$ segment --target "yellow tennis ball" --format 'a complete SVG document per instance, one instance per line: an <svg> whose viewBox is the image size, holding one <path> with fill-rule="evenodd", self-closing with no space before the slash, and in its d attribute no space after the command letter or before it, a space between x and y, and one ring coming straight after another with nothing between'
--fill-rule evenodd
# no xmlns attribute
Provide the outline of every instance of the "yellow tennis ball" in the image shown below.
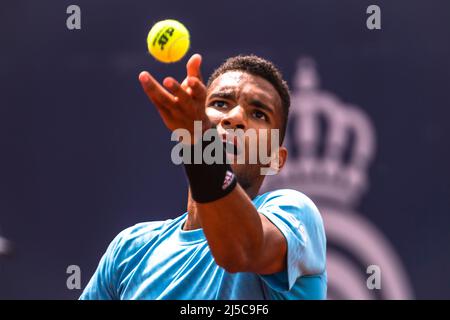
<svg viewBox="0 0 450 320"><path fill-rule="evenodd" d="M168 19L169 20L158 21L150 30L147 37L147 41L148 49L151 55L161 62L168 63L179 61L187 52L189 50L190 42L189 32L183 24L176 20Z"/></svg>

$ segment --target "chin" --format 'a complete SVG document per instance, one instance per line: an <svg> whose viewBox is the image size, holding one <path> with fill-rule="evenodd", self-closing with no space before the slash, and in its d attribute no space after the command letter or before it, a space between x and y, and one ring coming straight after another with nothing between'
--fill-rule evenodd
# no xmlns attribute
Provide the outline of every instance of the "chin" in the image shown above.
<svg viewBox="0 0 450 320"><path fill-rule="evenodd" d="M256 165L240 164L231 164L232 169L234 173L236 176L237 180L240 185L244 190L248 190L252 188L253 186L257 184L258 180L260 177L260 167Z"/></svg>

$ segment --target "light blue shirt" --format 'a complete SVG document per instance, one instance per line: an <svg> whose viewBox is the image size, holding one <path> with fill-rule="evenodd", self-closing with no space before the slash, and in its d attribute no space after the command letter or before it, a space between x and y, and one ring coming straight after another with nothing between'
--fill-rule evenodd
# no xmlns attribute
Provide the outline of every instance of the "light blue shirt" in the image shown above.
<svg viewBox="0 0 450 320"><path fill-rule="evenodd" d="M264 215L280 230L287 240L287 267L285 271L269 275L262 275L251 273L229 273L215 263L202 229L183 231L182 227L187 217L187 213L177 218L164 221L140 223L123 231L112 241L80 298L81 299L166 299L182 300L208 299L245 299L249 300L270 299L325 299L327 290L326 259L326 241L323 222L318 210L312 201L300 192L288 189L282 189L260 195L253 199L253 203L259 212Z"/></svg>

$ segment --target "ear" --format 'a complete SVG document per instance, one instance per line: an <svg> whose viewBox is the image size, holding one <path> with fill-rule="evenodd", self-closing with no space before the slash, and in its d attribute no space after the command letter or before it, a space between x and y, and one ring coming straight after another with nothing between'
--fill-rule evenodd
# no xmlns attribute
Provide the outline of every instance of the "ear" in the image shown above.
<svg viewBox="0 0 450 320"><path fill-rule="evenodd" d="M277 151L278 165L280 171L284 166L287 160L288 155L288 151L286 147L282 146L280 146Z"/></svg>
<svg viewBox="0 0 450 320"><path fill-rule="evenodd" d="M272 158L270 162L270 167L265 167L260 169L262 175L274 175L278 174L285 164L287 159L288 152L286 148L282 146L276 149L278 150L272 151Z"/></svg>

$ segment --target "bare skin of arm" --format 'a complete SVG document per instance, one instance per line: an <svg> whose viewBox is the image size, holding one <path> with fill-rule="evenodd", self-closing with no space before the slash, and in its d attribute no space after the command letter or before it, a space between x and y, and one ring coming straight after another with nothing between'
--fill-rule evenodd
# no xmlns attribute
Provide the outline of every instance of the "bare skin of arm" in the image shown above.
<svg viewBox="0 0 450 320"><path fill-rule="evenodd" d="M217 264L229 272L251 272L261 274L270 274L283 271L286 267L287 244L282 232L264 216L257 211L247 193L238 184L234 190L223 198L207 203L195 203L189 195L187 227L191 229L203 228L206 237L212 254ZM172 131L179 128L184 128L193 133L193 121L198 120L202 121L207 129L212 125L205 112L205 107L207 90L201 79L200 67L201 63L201 55L195 54L189 60L187 64L187 76L181 84L171 77L164 78L162 86L147 72L140 72L139 80L150 101L155 105L165 125Z"/></svg>

